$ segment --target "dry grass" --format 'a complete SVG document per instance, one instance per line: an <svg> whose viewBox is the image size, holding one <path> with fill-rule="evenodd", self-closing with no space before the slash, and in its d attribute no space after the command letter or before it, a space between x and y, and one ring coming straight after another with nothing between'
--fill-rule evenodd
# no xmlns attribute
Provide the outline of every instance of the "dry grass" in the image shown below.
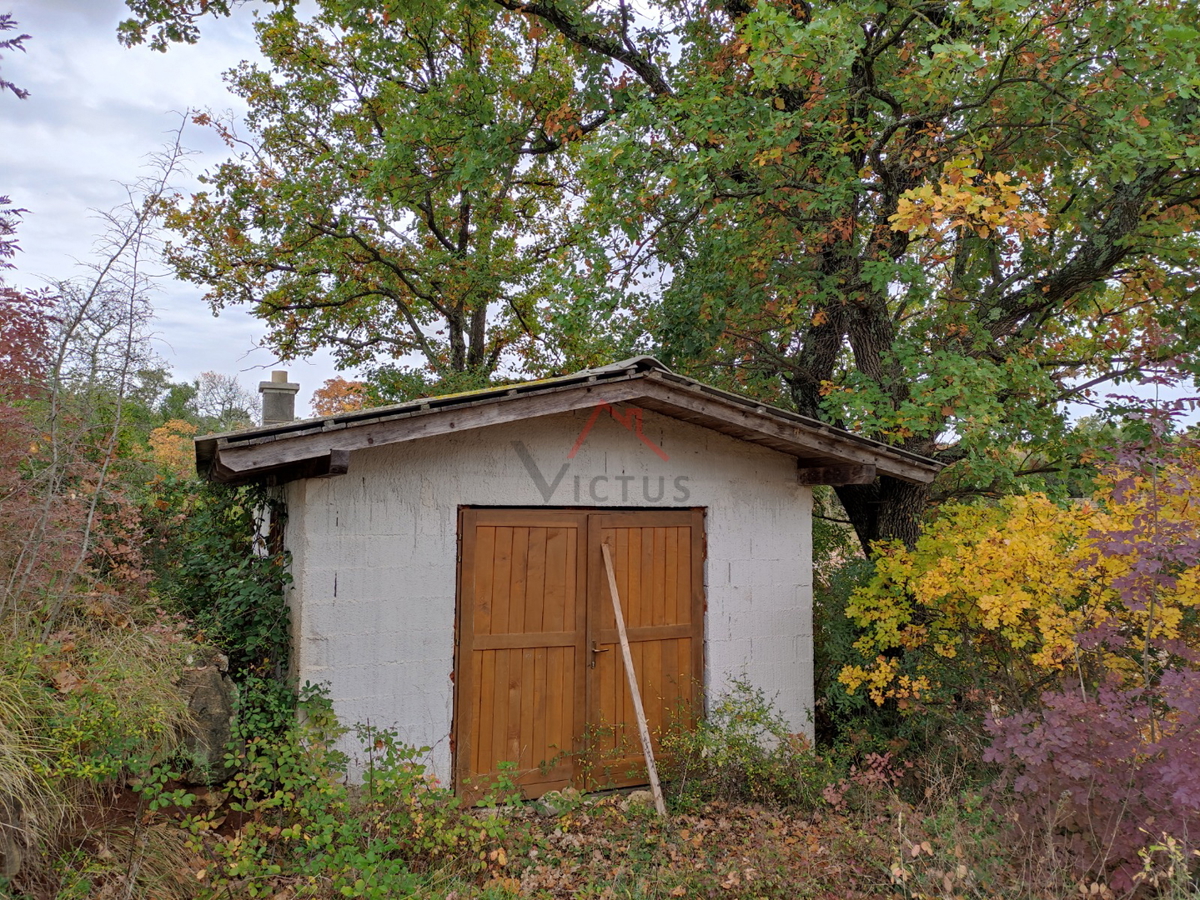
<svg viewBox="0 0 1200 900"><path fill-rule="evenodd" d="M0 872L13 871L45 838L59 827L66 813L66 806L61 795L36 763L46 748L44 740L38 735L35 714L20 677L14 673L0 671Z"/></svg>
<svg viewBox="0 0 1200 900"><path fill-rule="evenodd" d="M93 861L91 829L107 785L119 784L128 769L144 768L175 753L190 721L186 699L177 686L186 647L174 624L151 612L85 597L60 617L57 630L44 639L31 628L17 629L11 619L0 647L0 875L11 876L10 888L35 896L55 896L43 886L60 882L63 860L77 855ZM156 837L149 837L148 852L163 843Z"/></svg>

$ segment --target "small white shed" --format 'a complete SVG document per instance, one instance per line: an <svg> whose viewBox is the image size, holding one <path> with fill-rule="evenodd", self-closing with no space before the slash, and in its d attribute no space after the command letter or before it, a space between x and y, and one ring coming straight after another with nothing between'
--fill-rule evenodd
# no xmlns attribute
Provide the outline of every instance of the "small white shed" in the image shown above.
<svg viewBox="0 0 1200 900"><path fill-rule="evenodd" d="M669 727L686 727L733 679L744 679L770 696L795 731L811 733L813 694L811 485L867 482L881 474L921 483L933 480L937 463L674 374L649 356L574 375L197 439L197 467L216 482L280 484L287 511L284 545L291 554L292 671L299 682L326 683L341 720L395 728L403 741L432 747L433 769L465 792L510 763L528 796L572 784L584 787L641 783L640 752L601 556L602 543L610 545L644 705L656 737Z"/></svg>

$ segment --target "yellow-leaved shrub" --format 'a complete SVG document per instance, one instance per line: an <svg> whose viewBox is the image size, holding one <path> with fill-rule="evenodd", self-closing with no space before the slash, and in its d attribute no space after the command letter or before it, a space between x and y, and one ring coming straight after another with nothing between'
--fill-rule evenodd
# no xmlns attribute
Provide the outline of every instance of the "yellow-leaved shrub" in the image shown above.
<svg viewBox="0 0 1200 900"><path fill-rule="evenodd" d="M974 686L997 698L1028 699L1030 694L1067 683L1093 683L1100 674L1115 674L1131 682L1142 672L1151 647L1182 638L1195 647L1195 618L1200 599L1200 567L1170 554L1170 545L1179 535L1200 534L1200 486L1191 480L1191 466L1175 465L1145 474L1114 472L1101 479L1094 499L1059 503L1037 493L1006 497L996 502L948 505L911 551L896 543L880 546L874 578L852 595L846 613L863 632L855 646L863 661L843 667L838 678L850 691L864 690L877 704L895 698L903 705L926 700L945 687L960 691ZM1098 628L1118 639L1091 640Z"/></svg>

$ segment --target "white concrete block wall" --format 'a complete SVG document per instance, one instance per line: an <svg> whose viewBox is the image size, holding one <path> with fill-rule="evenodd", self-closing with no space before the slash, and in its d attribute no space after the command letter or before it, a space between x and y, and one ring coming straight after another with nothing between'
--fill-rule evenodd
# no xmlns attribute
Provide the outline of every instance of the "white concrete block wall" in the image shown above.
<svg viewBox="0 0 1200 900"><path fill-rule="evenodd" d="M326 683L342 723L366 722L395 729L406 743L432 747L431 762L438 777L449 778L459 506L706 508L706 689L710 698L721 694L733 679L744 678L771 697L795 731L811 732L813 646L812 633L811 490L797 485L793 457L646 411L643 434L670 457L666 461L606 413L600 416L573 460L567 457L591 414L590 410L352 453L348 475L292 483L287 489L288 517L285 541L292 554L293 673L300 682ZM541 486L512 444L518 441L533 459ZM646 502L657 494L660 476L665 487L660 502ZM567 468L552 493L546 496L565 463Z"/></svg>

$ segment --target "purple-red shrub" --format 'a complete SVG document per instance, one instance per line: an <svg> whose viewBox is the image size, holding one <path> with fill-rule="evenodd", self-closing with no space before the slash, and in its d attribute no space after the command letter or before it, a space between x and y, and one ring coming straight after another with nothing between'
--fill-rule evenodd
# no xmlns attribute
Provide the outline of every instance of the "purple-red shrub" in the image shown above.
<svg viewBox="0 0 1200 900"><path fill-rule="evenodd" d="M119 429L103 386L88 393L76 392L86 381L63 369L72 336L63 332L55 297L45 293L26 293L9 288L0 279L0 461L0 596L0 624L12 617L50 617L74 594L122 592L131 600L149 580L143 557L144 527L136 496L138 480L128 475L139 463L121 447Z"/></svg>
<svg viewBox="0 0 1200 900"><path fill-rule="evenodd" d="M1185 669L1165 672L1155 688L1121 689L1108 684L1085 697L1076 689L1043 694L1041 709L988 720L987 727L994 740L984 759L1008 764L1020 822L1030 833L1041 834L1048 826L1055 842L1067 853L1080 874L1101 880L1107 873L1113 888L1128 889L1143 865L1138 851L1165 834L1194 842L1200 835L1200 671Z"/></svg>
<svg viewBox="0 0 1200 900"><path fill-rule="evenodd" d="M1121 450L1107 481L1108 501L1130 512L1089 533L1089 571L1105 573L1108 598L1097 624L1076 638L1075 667L1063 670L1057 690L1042 694L1040 708L989 718L986 725L994 741L984 758L1007 765L1019 821L1030 830L1049 828L1052 840L1067 853L1081 875L1108 879L1115 888L1130 888L1144 863L1138 852L1170 835L1191 849L1200 843L1200 535L1195 514L1200 484L1200 450L1193 441L1160 439L1147 448Z"/></svg>

